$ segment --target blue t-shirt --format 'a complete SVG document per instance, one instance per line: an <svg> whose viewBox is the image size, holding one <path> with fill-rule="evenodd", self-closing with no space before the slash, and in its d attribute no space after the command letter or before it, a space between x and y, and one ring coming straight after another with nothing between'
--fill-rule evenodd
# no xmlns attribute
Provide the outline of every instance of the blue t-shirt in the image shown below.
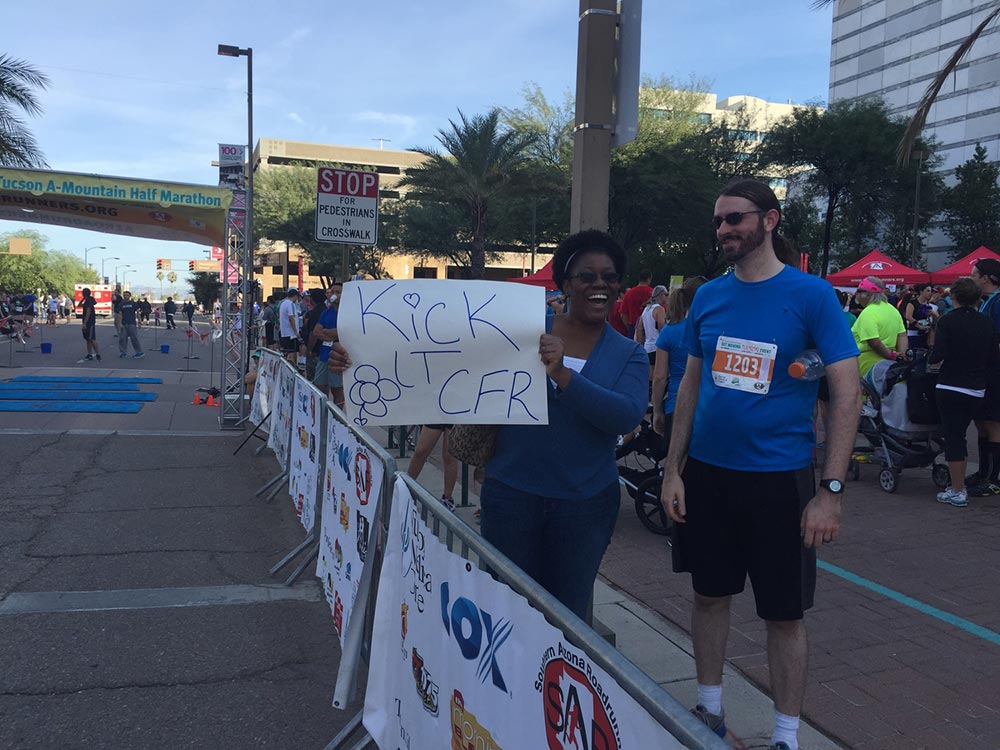
<svg viewBox="0 0 1000 750"><path fill-rule="evenodd" d="M827 365L859 354L832 286L826 281L787 266L775 276L762 282L746 283L730 273L699 288L691 309L683 346L703 363L689 453L697 460L725 468L748 471L788 471L811 465L814 444L813 413L819 381L804 382L788 376L787 367L802 350L816 348ZM737 380L748 390L736 389Z"/></svg>
<svg viewBox="0 0 1000 750"><path fill-rule="evenodd" d="M316 323L324 329L335 329L337 326L337 310L332 306L325 309L321 314ZM318 357L320 361L328 361L330 355L332 342L323 341L320 348Z"/></svg>
<svg viewBox="0 0 1000 750"><path fill-rule="evenodd" d="M686 368L688 352L684 345L684 336L688 323L686 319L678 323L665 326L661 329L656 342L656 347L664 351L669 355L668 366L668 382L664 402L664 414L672 414L675 408L678 389Z"/></svg>

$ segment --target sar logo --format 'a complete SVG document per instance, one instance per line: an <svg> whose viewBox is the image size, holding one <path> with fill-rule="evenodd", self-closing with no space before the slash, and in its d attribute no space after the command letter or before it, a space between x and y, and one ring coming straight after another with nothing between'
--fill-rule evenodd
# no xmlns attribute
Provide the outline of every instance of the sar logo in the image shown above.
<svg viewBox="0 0 1000 750"><path fill-rule="evenodd" d="M597 676L582 657L569 651L560 643L557 651L551 647L547 652L535 686L542 694L546 737L548 750L620 750L620 737L618 723L608 697L599 682Z"/></svg>
<svg viewBox="0 0 1000 750"><path fill-rule="evenodd" d="M439 706L439 686L434 682L425 666L424 661L415 647L412 650L412 667L417 693L421 700L424 709L434 716L438 716Z"/></svg>

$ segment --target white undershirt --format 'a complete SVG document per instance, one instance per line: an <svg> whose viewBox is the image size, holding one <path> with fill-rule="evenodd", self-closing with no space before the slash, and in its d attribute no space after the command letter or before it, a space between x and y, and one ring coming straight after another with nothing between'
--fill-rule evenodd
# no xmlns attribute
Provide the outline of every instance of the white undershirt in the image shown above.
<svg viewBox="0 0 1000 750"><path fill-rule="evenodd" d="M575 372L580 373L588 361L585 359L573 357L564 355L563 360L563 365L567 368L572 370ZM557 386L556 382L550 378L549 379L553 386Z"/></svg>

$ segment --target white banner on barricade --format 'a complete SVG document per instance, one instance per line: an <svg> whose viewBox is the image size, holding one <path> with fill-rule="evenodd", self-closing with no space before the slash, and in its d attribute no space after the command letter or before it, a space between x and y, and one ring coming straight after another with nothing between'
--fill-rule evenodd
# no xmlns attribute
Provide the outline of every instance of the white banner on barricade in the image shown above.
<svg viewBox="0 0 1000 750"><path fill-rule="evenodd" d="M317 500L317 486L322 458L320 454L322 432L321 427L326 397L302 377L295 377L292 413L289 480L289 493L302 524L307 531L312 531Z"/></svg>
<svg viewBox="0 0 1000 750"><path fill-rule="evenodd" d="M287 362L279 361L276 368L275 386L272 392L273 402L272 406L271 427L269 435L268 445L274 452L282 468L287 470L292 419L293 394L296 374Z"/></svg>
<svg viewBox="0 0 1000 750"><path fill-rule="evenodd" d="M333 614L335 628L343 648L348 628L361 627L364 623L355 623L351 620L363 568L376 553L368 548L371 531L377 521L377 511L384 478L384 468L380 460L359 443L349 429L330 414L327 421L325 463L322 494L320 548L316 574L321 580Z"/></svg>
<svg viewBox="0 0 1000 750"><path fill-rule="evenodd" d="M253 397L251 398L250 421L255 426L261 425L264 430L263 424L271 410L272 404L272 392L275 386L276 374L280 365L280 358L277 353L273 353L268 350L261 350L261 355L257 365L257 377L254 383Z"/></svg>
<svg viewBox="0 0 1000 750"><path fill-rule="evenodd" d="M397 479L377 601L363 723L381 750L432 748L508 750L527 748L614 750L681 749L682 745L652 718L607 673L566 640L525 599L440 543L419 517L417 507L404 482Z"/></svg>
<svg viewBox="0 0 1000 750"><path fill-rule="evenodd" d="M370 280L345 283L338 315L338 333L354 364L343 376L348 413L356 426L453 423L490 424L548 424L545 370L537 353L545 319L544 291L540 287L504 282L415 279L411 280Z"/></svg>

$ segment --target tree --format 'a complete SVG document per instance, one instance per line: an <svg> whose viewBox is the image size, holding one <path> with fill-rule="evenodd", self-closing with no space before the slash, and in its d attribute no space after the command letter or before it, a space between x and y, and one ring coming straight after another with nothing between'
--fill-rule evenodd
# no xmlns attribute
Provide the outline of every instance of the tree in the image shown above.
<svg viewBox="0 0 1000 750"><path fill-rule="evenodd" d="M26 128L18 112L31 116L38 116L42 112L35 89L45 89L49 82L48 77L26 62L15 59L5 54L0 54L0 166L43 168L47 165L33 136Z"/></svg>
<svg viewBox="0 0 1000 750"><path fill-rule="evenodd" d="M220 299L221 291L221 284L217 274L213 273L200 272L196 272L188 276L188 278L196 303L202 305L203 309L210 310L216 300Z"/></svg>
<svg viewBox="0 0 1000 750"><path fill-rule="evenodd" d="M479 279L484 277L488 239L492 230L490 210L504 199L531 188L528 168L531 147L537 136L501 126L501 111L495 108L484 114L468 118L459 110L459 123L450 120L450 129L440 130L437 139L445 153L429 148L413 149L429 158L423 165L410 169L399 186L412 188L406 199L458 208L461 222L454 227L456 240L463 236L468 238L471 278Z"/></svg>
<svg viewBox="0 0 1000 750"><path fill-rule="evenodd" d="M981 144L977 144L972 158L955 169L956 183L944 191L943 205L946 221L943 228L955 244L950 260L955 260L982 245L995 250L1000 250L1000 168L997 163L987 163L987 151Z"/></svg>
<svg viewBox="0 0 1000 750"><path fill-rule="evenodd" d="M907 171L915 173L917 164L896 165L895 148L905 128L905 121L889 117L885 104L877 99L856 102L837 102L825 112L804 108L796 110L772 129L761 149L762 163L787 167L790 174L800 170L809 170L803 178L810 191L825 204L823 236L819 271L824 277L828 271L835 218L851 206L854 213L853 230L847 235L859 250L866 230L881 225L888 211L887 198L903 184L899 176ZM931 151L931 144L923 144L924 150Z"/></svg>
<svg viewBox="0 0 1000 750"><path fill-rule="evenodd" d="M48 239L36 231L24 230L0 236L0 286L12 291L21 292L41 290L45 293L50 292L72 294L76 283L99 283L96 271L87 267L78 257L65 252L45 250ZM32 249L31 255L8 255L9 241L13 236L31 239Z"/></svg>
<svg viewBox="0 0 1000 750"><path fill-rule="evenodd" d="M178 279L177 275L173 270L167 273L166 277L171 287L171 293L174 289L174 285Z"/></svg>

